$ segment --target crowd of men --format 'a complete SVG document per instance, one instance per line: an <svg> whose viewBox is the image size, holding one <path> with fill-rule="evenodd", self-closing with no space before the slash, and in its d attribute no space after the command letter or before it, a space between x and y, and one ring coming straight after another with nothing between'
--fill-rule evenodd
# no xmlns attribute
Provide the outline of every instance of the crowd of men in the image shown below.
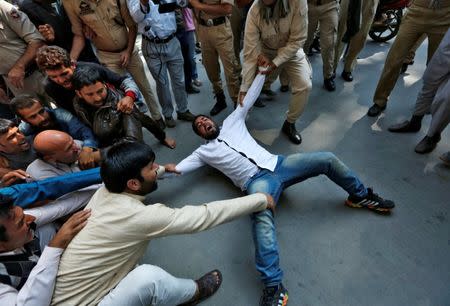
<svg viewBox="0 0 450 306"><path fill-rule="evenodd" d="M259 304L263 306L288 305L288 290L284 286L273 212L284 188L323 174L348 193L347 206L388 214L395 206L394 202L380 197L331 152L298 153L286 156L274 155L257 143L245 126L250 108L265 106L259 96L275 97L271 84L280 76L281 90L292 92L281 131L294 145L303 142L295 124L307 108L308 97L312 89L312 72L307 56L313 47L320 50L323 61L323 86L326 91L334 92L337 66L343 56L344 67L340 75L347 82L354 81L353 71L377 12L378 0L202 0L177 1L155 0L24 0L11 3L0 0L0 178L0 301L3 305L196 305L214 294L222 283L221 271L213 270L195 280L178 278L153 265L137 265L151 240L163 236L203 231L245 215L251 215L256 267L264 287ZM389 96L410 55L424 39L428 39L427 66L411 119L388 128L391 133L411 133L420 131L423 117L431 112L432 118L427 134L414 149L419 154L433 152L450 120L450 0L413 0L389 51L367 116L375 117L385 110ZM174 209L163 204L143 205L144 196L156 190L159 178L183 175L207 164L224 174L244 193L243 197ZM175 149L177 143L164 130L177 126L177 120L192 122L192 131L207 142L177 163L158 165L153 150L144 142L143 127L169 149ZM202 61L215 96L209 115L194 115L189 109L188 94L198 94L200 87L195 59L196 41L201 45ZM234 108L220 126L211 118L228 107L220 70L224 70L227 91ZM156 96L145 72L146 65L156 85ZM440 156L443 162L450 166L450 151ZM142 47L135 47L138 34L142 36ZM141 48L145 62L139 54Z"/></svg>

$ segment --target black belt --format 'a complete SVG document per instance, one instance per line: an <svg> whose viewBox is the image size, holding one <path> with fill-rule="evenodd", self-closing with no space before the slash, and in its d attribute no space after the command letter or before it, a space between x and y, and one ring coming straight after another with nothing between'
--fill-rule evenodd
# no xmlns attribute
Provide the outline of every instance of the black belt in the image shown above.
<svg viewBox="0 0 450 306"><path fill-rule="evenodd" d="M210 27L220 25L226 22L226 17L224 16L220 17L211 19L203 20L205 19L199 19L199 23L204 26Z"/></svg>
<svg viewBox="0 0 450 306"><path fill-rule="evenodd" d="M163 39L162 39L158 37L150 38L144 35L142 37L146 40L153 43L160 44L169 42L171 39L175 37L175 33L173 33L167 37Z"/></svg>

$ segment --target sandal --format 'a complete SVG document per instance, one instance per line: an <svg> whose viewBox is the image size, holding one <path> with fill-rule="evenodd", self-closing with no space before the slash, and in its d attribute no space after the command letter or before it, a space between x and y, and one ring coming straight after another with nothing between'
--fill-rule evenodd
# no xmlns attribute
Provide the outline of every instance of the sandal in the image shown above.
<svg viewBox="0 0 450 306"><path fill-rule="evenodd" d="M197 285L197 290L194 296L188 302L178 305L181 306L191 306L196 305L201 302L205 300L214 294L218 290L221 285L222 281L222 275L220 271L216 269L207 273L197 280L195 281Z"/></svg>

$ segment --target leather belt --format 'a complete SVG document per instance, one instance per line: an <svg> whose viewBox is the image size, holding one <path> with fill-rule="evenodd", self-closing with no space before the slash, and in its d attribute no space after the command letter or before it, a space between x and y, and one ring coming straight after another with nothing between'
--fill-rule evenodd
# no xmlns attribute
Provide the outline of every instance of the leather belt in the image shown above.
<svg viewBox="0 0 450 306"><path fill-rule="evenodd" d="M143 38L148 41L153 43L160 44L166 43L168 42L175 37L175 33L173 33L171 34L165 38L162 39L158 37L150 38L144 35L142 35Z"/></svg>
<svg viewBox="0 0 450 306"><path fill-rule="evenodd" d="M334 2L338 3L337 2L336 0L308 0L307 3L310 4L317 6L318 6Z"/></svg>
<svg viewBox="0 0 450 306"><path fill-rule="evenodd" d="M199 19L199 23L204 26L210 27L220 25L226 22L226 17L224 16L221 17L204 20L205 19Z"/></svg>

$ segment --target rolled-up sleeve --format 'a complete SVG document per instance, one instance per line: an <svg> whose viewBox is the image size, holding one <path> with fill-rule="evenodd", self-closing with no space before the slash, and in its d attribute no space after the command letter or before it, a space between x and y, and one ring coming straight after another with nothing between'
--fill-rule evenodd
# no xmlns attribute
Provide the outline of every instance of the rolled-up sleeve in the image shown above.
<svg viewBox="0 0 450 306"><path fill-rule="evenodd" d="M143 8L142 8L139 0L127 0L127 6L130 14L133 19L136 23L138 23L144 20L146 16L146 13L145 13Z"/></svg>
<svg viewBox="0 0 450 306"><path fill-rule="evenodd" d="M83 32L83 24L81 19L77 16L76 9L76 3L78 3L78 1L72 0L63 0L63 5L72 26L72 30L73 34L77 35L82 36L84 37Z"/></svg>

